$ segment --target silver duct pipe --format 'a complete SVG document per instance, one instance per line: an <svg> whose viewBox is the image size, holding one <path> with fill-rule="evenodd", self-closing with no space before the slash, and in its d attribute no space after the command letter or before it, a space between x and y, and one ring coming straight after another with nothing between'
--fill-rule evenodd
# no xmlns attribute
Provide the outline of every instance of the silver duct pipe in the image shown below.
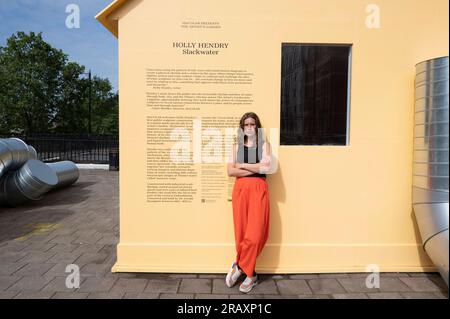
<svg viewBox="0 0 450 319"><path fill-rule="evenodd" d="M23 204L28 201L37 200L41 199L43 195L56 186L58 182L58 178L55 172L42 162L38 160L33 159L29 160L17 171L8 173L0 179L0 205L7 205L15 207Z"/></svg>
<svg viewBox="0 0 450 319"><path fill-rule="evenodd" d="M50 163L46 164L57 174L58 178L58 184L54 188L59 188L71 185L78 180L79 176L79 172L78 168L74 162L68 161L62 161L60 162Z"/></svg>
<svg viewBox="0 0 450 319"><path fill-rule="evenodd" d="M424 249L438 269L448 287L449 281L449 173L449 57L441 57L416 64L415 95L414 157L413 168L413 206L420 232Z"/></svg>
<svg viewBox="0 0 450 319"><path fill-rule="evenodd" d="M37 153L35 149L18 138L11 138L7 139L0 139L0 205L18 206L29 201L41 199L45 193L56 188L61 188L72 184L78 180L79 176L79 171L74 162L67 161L45 164L37 159Z"/></svg>
<svg viewBox="0 0 450 319"><path fill-rule="evenodd" d="M12 170L16 170L22 166L27 160L32 159L37 159L37 152L33 147L28 145L23 141L17 138L9 138L7 139L0 139L0 177L8 171Z"/></svg>
<svg viewBox="0 0 450 319"><path fill-rule="evenodd" d="M29 159L38 159L37 151L36 150L33 146L29 145L28 146L29 151L31 158Z"/></svg>

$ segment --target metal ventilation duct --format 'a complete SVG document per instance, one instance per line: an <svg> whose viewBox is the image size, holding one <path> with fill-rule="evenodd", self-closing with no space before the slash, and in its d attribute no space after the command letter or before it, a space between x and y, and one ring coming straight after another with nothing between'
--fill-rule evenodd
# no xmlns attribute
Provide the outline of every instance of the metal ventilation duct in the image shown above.
<svg viewBox="0 0 450 319"><path fill-rule="evenodd" d="M19 170L8 173L0 179L0 205L7 205L15 207L32 200L40 200L44 194L56 186L58 182L58 178L56 174L52 169L42 162L38 160L31 159L26 162Z"/></svg>
<svg viewBox="0 0 450 319"><path fill-rule="evenodd" d="M27 160L32 159L37 159L37 152L33 147L28 145L20 139L16 138L10 138L6 139L0 139L0 178L7 171L16 170L22 166Z"/></svg>
<svg viewBox="0 0 450 319"><path fill-rule="evenodd" d="M438 269L441 275L448 285L449 277L449 164L449 57L441 57L416 64L415 95L414 157L413 168L413 205L416 218L420 231L424 249Z"/></svg>
<svg viewBox="0 0 450 319"><path fill-rule="evenodd" d="M75 163L67 161L45 164L37 159L37 153L35 149L21 140L16 138L11 138L7 139L0 139L0 206L5 205L16 207L29 201L41 199L45 193L56 188L61 188L72 184L78 180L79 176L79 171Z"/></svg>
<svg viewBox="0 0 450 319"><path fill-rule="evenodd" d="M79 176L79 172L78 168L74 162L68 161L62 161L58 162L46 164L58 175L58 183L55 188L59 188L71 185L78 180Z"/></svg>

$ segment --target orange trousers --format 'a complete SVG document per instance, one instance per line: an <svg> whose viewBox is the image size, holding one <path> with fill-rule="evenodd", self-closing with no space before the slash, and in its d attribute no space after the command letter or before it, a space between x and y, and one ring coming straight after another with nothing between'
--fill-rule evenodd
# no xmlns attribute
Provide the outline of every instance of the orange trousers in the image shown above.
<svg viewBox="0 0 450 319"><path fill-rule="evenodd" d="M252 277L256 263L256 259L261 252L269 236L270 206L269 193L267 181L261 177L236 177L232 195L233 217L234 224L236 251L237 253L236 262L248 277Z"/></svg>

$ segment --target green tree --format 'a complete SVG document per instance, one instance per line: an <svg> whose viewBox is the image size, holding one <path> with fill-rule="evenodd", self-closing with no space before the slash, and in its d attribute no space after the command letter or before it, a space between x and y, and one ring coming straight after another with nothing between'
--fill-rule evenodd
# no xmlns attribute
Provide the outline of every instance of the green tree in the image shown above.
<svg viewBox="0 0 450 319"><path fill-rule="evenodd" d="M89 85L92 90L92 132L102 134L116 134L118 130L118 95L113 92L109 80L94 76L90 84L87 78L82 76L85 71L85 67L69 60L67 54L60 50L54 48L43 40L42 34L17 32L8 39L6 47L0 47L0 134L15 133L88 133L89 103Z"/></svg>
<svg viewBox="0 0 450 319"><path fill-rule="evenodd" d="M92 133L99 134L118 134L118 94L112 92L112 87L109 80L100 78L95 75L92 80L92 102L91 119ZM87 115L86 118L88 118L89 100L85 99L83 107ZM89 125L87 121L85 125Z"/></svg>
<svg viewBox="0 0 450 319"><path fill-rule="evenodd" d="M84 119L86 115L83 106L84 101L87 97L86 91L87 91L89 84L87 80L80 79L80 76L84 73L85 69L84 67L72 62L68 62L65 66L62 72L62 77L61 94L57 108L57 110L52 119L52 131L59 133L85 133L87 129Z"/></svg>
<svg viewBox="0 0 450 319"><path fill-rule="evenodd" d="M8 39L6 48L0 47L0 109L5 128L9 130L27 133L35 131L45 132L49 130L52 117L57 110L58 97L60 93L60 88L62 73L67 58L62 51L53 48L43 40L41 34L36 35L32 32L28 35L19 31Z"/></svg>

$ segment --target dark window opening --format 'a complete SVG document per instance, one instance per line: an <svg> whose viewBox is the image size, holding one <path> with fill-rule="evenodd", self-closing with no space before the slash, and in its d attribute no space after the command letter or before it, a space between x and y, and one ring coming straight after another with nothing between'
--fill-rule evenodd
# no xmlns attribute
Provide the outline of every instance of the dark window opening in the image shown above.
<svg viewBox="0 0 450 319"><path fill-rule="evenodd" d="M281 106L280 145L347 145L349 73L351 45L288 44L283 42L282 46L281 85Z"/></svg>

